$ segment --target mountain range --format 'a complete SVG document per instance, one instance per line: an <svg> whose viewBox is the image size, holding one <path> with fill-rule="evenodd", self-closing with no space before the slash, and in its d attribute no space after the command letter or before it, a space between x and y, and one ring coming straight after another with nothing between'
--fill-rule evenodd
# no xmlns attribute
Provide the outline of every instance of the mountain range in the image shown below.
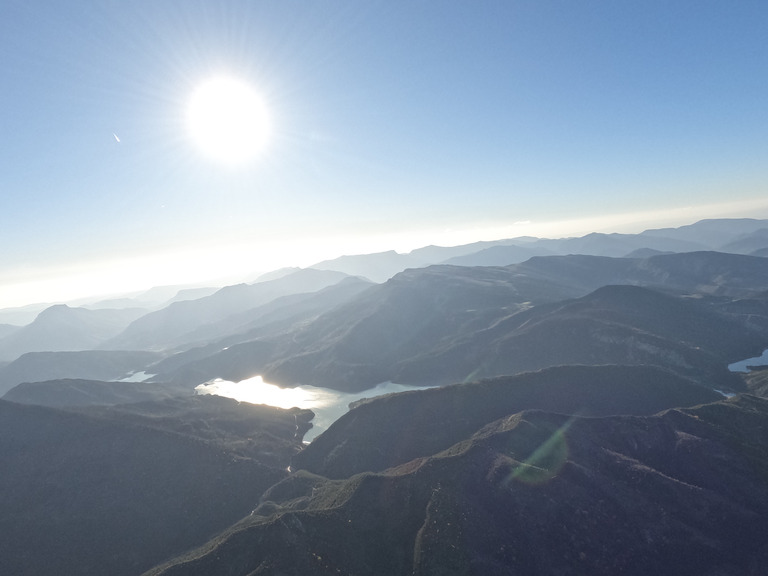
<svg viewBox="0 0 768 576"><path fill-rule="evenodd" d="M407 270L383 284L373 286L315 319L282 332L192 351L183 365L173 358L156 364L157 380L203 382L218 377L235 381L257 374L284 386L307 384L348 391L363 390L385 380L430 386L573 363L652 363L708 379L714 386L733 387L733 378L724 367L729 363L759 352L767 334L765 298L758 293L768 284L768 259L711 252L696 252L635 259L583 256L538 257L510 267L470 267L436 266ZM725 305L735 299L750 304L749 313L739 315ZM706 318L707 335L696 336L696 318ZM684 331L691 336L680 341Z"/></svg>
<svg viewBox="0 0 768 576"><path fill-rule="evenodd" d="M427 246L404 254L393 252L347 256L318 263L308 269L286 269L263 275L247 284L229 286L219 289L208 287L185 288L177 286L158 287L141 294L92 302L80 301L67 307L56 305L41 316L39 312L46 307L40 304L20 308L0 310L0 362L13 360L25 352L38 351L104 349L143 349L168 350L202 343L209 324L225 322L227 317L236 325L243 322L239 315L288 294L309 293L338 282L345 275L365 278L380 283L407 269L439 264L470 266L506 266L523 262L537 256L576 255L644 258L661 253L707 251L758 255L768 250L768 221L752 219L721 219L703 221L677 228L650 230L637 234L589 234L583 237L554 239L526 237L480 242L454 247ZM134 312L117 312L133 308ZM330 271L342 273L334 276Z"/></svg>
<svg viewBox="0 0 768 576"><path fill-rule="evenodd" d="M170 288L142 297L46 307L29 324L0 326L0 569L0 573L27 576L55 574L136 576L263 575L626 574L761 575L768 561L768 367L752 366L747 374L731 372L727 365L768 350L768 260L760 255L768 246L768 220L708 220L676 229L649 230L637 235L597 234L559 240L524 238L345 257L302 269L282 269L239 285L173 295ZM302 442L315 414L307 408L283 409L194 393L197 385L217 378L239 381L256 375L284 387L301 386L304 392L364 392L387 380L421 389L359 400L309 444Z"/></svg>
<svg viewBox="0 0 768 576"><path fill-rule="evenodd" d="M131 323L145 314L147 310L136 308L91 310L79 307L73 308L65 304L59 304L45 309L28 325L12 331L0 340L0 359L8 361L14 359L27 352L50 351L76 351L96 348L103 342L119 334Z"/></svg>
<svg viewBox="0 0 768 576"><path fill-rule="evenodd" d="M443 263L447 264L473 266L504 266L525 261L534 256L578 254L618 257L628 256L638 250L651 250L655 252L673 252L716 251L752 255L761 250L768 249L768 220L744 219L703 220L691 225L672 228L647 230L639 234L593 233L581 237L555 239L526 237L475 243L454 247L440 247L432 246L418 249L406 254L391 252L362 256L345 256L313 265L321 269L341 271L353 275L364 275L368 272L372 280L380 282L407 268Z"/></svg>

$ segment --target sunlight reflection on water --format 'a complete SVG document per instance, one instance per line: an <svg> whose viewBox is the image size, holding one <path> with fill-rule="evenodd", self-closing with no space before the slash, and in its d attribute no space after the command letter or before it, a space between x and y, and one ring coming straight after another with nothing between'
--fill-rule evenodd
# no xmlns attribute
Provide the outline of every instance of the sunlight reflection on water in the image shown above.
<svg viewBox="0 0 768 576"><path fill-rule="evenodd" d="M337 419L347 412L349 403L365 398L370 398L390 393L421 389L425 387L410 386L387 382L382 383L373 388L357 393L345 393L325 388L310 386L301 386L293 388L284 388L264 382L260 375L238 382L216 379L200 385L195 388L198 394L211 394L228 397L244 402L269 405L284 408L298 407L312 410L316 415L312 422L313 426L304 437L305 442L310 441L324 431Z"/></svg>

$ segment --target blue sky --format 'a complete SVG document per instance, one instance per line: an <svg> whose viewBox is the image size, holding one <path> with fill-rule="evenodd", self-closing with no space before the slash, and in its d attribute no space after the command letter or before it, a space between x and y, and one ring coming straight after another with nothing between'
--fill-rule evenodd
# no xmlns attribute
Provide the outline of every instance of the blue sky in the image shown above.
<svg viewBox="0 0 768 576"><path fill-rule="evenodd" d="M338 255L527 235L559 237L599 231L639 231L648 227L686 224L705 217L768 217L768 6L762 1L414 1L76 1L5 0L0 19L0 48L4 75L0 91L0 307L183 282L242 277L284 265L304 265ZM219 73L242 79L260 93L271 114L272 134L264 153L250 162L231 167L204 157L188 135L184 113L193 90L204 80Z"/></svg>

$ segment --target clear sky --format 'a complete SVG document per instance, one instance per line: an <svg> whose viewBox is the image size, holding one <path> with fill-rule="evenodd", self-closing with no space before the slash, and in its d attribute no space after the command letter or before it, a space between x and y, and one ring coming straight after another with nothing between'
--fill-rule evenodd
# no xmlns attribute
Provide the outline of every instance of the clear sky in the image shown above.
<svg viewBox="0 0 768 576"><path fill-rule="evenodd" d="M768 217L768 4L765 0L563 1L536 0L236 1L214 0L4 0L0 9L0 307L172 283L241 277L287 265L304 265L340 255L529 235L556 237L684 224L706 217ZM209 78L225 76L251 86L268 112L269 128L261 153L235 164L210 156L190 134L188 111L193 92Z"/></svg>

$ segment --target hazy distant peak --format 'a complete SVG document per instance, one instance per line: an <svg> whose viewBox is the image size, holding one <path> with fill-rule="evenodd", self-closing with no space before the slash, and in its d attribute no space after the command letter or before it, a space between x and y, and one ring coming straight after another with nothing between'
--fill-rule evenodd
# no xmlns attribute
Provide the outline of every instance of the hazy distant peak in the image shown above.
<svg viewBox="0 0 768 576"><path fill-rule="evenodd" d="M104 341L115 336L131 322L144 313L143 309L110 309L90 310L85 308L71 307L65 304L56 304L41 311L32 323L13 332L0 340L0 360L12 360L27 352L46 351L72 351L93 349Z"/></svg>
<svg viewBox="0 0 768 576"><path fill-rule="evenodd" d="M293 273L301 269L300 267L285 267L275 270L271 271L258 275L251 283L255 283L279 279L283 277Z"/></svg>
<svg viewBox="0 0 768 576"><path fill-rule="evenodd" d="M51 316L57 314L66 313L63 311L73 310L75 309L66 304L53 304L39 313L38 318L45 316Z"/></svg>
<svg viewBox="0 0 768 576"><path fill-rule="evenodd" d="M48 322L52 320L60 320L72 318L85 318L91 316L95 316L100 313L108 313L109 309L100 310L96 311L81 307L74 306L70 306L66 304L54 304L41 311L32 324L37 324L43 322Z"/></svg>
<svg viewBox="0 0 768 576"><path fill-rule="evenodd" d="M669 251L662 251L650 248L640 248L633 251L623 256L625 258L641 259L648 258L652 256L674 253Z"/></svg>
<svg viewBox="0 0 768 576"><path fill-rule="evenodd" d="M768 227L768 219L735 218L733 219L709 219L701 220L693 224L672 228L649 229L640 234L646 236L662 236L673 239L695 242L712 249L717 249L740 236L751 233L761 228Z"/></svg>
<svg viewBox="0 0 768 576"><path fill-rule="evenodd" d="M376 282L384 282L395 274L407 268L424 266L425 262L408 254L400 254L393 250L371 254L349 255L316 263L309 268L317 270L332 270L342 272L354 276L360 276Z"/></svg>

